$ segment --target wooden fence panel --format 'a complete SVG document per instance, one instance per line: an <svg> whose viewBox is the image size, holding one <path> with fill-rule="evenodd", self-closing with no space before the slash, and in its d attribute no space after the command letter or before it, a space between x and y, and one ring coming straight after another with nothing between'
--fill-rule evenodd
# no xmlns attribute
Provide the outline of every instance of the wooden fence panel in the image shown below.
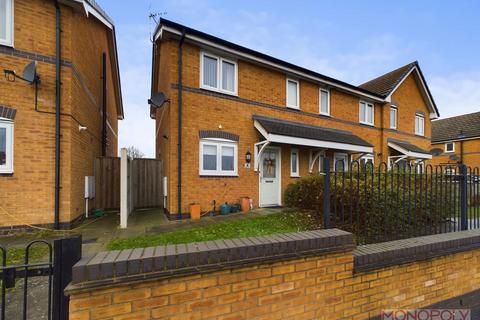
<svg viewBox="0 0 480 320"><path fill-rule="evenodd" d="M114 209L120 209L120 158L114 157L100 157L95 160L95 208Z"/></svg>
<svg viewBox="0 0 480 320"><path fill-rule="evenodd" d="M133 206L135 208L145 208L162 207L163 203L162 186L162 161L155 159L134 159L132 162L132 178Z"/></svg>

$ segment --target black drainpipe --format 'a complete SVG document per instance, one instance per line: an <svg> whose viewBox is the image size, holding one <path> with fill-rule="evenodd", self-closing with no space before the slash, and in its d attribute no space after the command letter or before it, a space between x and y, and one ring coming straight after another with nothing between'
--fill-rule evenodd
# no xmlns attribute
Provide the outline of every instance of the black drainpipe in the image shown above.
<svg viewBox="0 0 480 320"><path fill-rule="evenodd" d="M55 185L54 208L54 228L59 229L60 225L59 220L60 222L59 204L60 206L60 127L61 85L61 15L60 6L57 0L55 0L56 18L56 79L55 88L56 93L55 116L56 114L55 123Z"/></svg>
<svg viewBox="0 0 480 320"><path fill-rule="evenodd" d="M102 156L105 157L107 152L107 97L107 90L106 67L106 55L105 51L102 55L102 96L103 94L102 108Z"/></svg>
<svg viewBox="0 0 480 320"><path fill-rule="evenodd" d="M178 140L177 149L178 155L177 159L178 161L177 166L178 164L178 183L177 187L178 199L178 217L181 218L182 208L182 203L181 199L182 193L181 194L182 188L182 92L183 88L182 79L183 47L183 43L185 39L185 29L183 29L181 38L179 43L178 50Z"/></svg>

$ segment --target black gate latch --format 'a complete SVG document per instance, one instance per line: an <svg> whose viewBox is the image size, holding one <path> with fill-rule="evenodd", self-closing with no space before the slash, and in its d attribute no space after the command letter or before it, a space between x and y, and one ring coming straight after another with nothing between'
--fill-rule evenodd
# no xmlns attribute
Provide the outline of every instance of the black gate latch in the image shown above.
<svg viewBox="0 0 480 320"><path fill-rule="evenodd" d="M16 268L14 267L5 267L7 268L3 269L3 280L7 289L15 287L16 272Z"/></svg>

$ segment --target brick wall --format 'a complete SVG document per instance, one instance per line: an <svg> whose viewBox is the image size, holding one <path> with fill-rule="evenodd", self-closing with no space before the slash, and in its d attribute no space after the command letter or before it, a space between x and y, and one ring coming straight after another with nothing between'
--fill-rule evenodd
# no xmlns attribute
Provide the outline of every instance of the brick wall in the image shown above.
<svg viewBox="0 0 480 320"><path fill-rule="evenodd" d="M54 216L55 128L55 10L54 2L38 0L15 0L14 25L14 48L0 47L0 69L14 69L20 74L25 66L33 60L37 60L37 69L42 81L38 87L38 111L35 111L34 98L34 88L23 81L8 82L3 77L0 81L0 104L17 110L14 134L14 173L10 175L0 175L0 204L9 214L0 209L0 229L28 224L52 225ZM60 223L68 223L84 213L84 175L93 175L93 159L100 154L102 89L101 70L102 52L107 52L108 118L111 128L108 132L109 143L107 154L117 156L117 104L110 62L110 52L107 41L107 28L92 17L87 19L82 13L73 11L70 7L62 5L62 47L61 134L61 164ZM79 124L89 129L79 133Z"/></svg>
<svg viewBox="0 0 480 320"><path fill-rule="evenodd" d="M252 198L256 207L259 203L259 185L258 172L254 172L253 166L249 169L244 168L245 153L249 151L254 155L254 144L264 139L253 126L252 115L261 115L326 127L349 131L374 145L375 162L386 161L390 151L387 146L387 138L394 138L410 142L426 150L430 150L430 128L429 111L421 95L413 74L409 75L393 95L392 100L398 107L398 130L389 130L390 104L375 104L375 127L359 124L359 97L330 87L331 117L319 115L319 85L305 80L300 80L300 111L286 108L286 73L260 66L241 59L238 60L238 98L200 89L200 48L186 41L183 46L183 84L186 88L183 92L182 124L182 204L181 213L188 212L190 203L199 203L203 212L213 210L213 199L218 205L224 202L237 203L241 197L248 196ZM156 117L156 157L163 160L165 174L168 178L168 202L166 208L172 214L178 213L177 202L177 163L178 97L177 82L178 40L165 40L157 43L156 61L153 87L168 94L170 103L157 110ZM238 164L239 176L235 178L199 177L199 130L219 130L220 125L222 130L234 133L240 136L238 147L239 160ZM291 180L290 175L290 146L282 144L282 192ZM425 138L414 135L414 121L417 110L426 114ZM308 148L301 148L300 170L303 177L308 174ZM327 156L333 156L333 150Z"/></svg>
<svg viewBox="0 0 480 320"><path fill-rule="evenodd" d="M476 167L480 167L480 139L471 140L463 141L463 147L464 151L463 162L464 164L473 168ZM449 165L447 164L455 165L460 162L461 148L461 142L457 141L453 143L455 143L455 151L452 153L445 153L445 143L432 144L432 148L438 148L444 151L440 156L434 156L431 163L437 165ZM455 156L457 160L452 160L450 156Z"/></svg>
<svg viewBox="0 0 480 320"><path fill-rule="evenodd" d="M351 234L334 229L318 231L193 244L100 253L93 257L84 258L74 268L74 282L66 289L70 297L70 320L113 319L337 319L343 318L362 319L378 316L382 309L423 307L476 290L480 289L480 231L470 231L409 239L354 248Z"/></svg>

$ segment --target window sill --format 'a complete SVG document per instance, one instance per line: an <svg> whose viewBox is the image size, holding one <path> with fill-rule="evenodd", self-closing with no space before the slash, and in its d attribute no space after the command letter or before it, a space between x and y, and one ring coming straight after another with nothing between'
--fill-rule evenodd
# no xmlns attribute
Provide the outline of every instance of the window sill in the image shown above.
<svg viewBox="0 0 480 320"><path fill-rule="evenodd" d="M290 106L287 105L286 107L289 109L296 110L300 111L301 110L300 107Z"/></svg>
<svg viewBox="0 0 480 320"><path fill-rule="evenodd" d="M237 178L240 176L237 174L228 175L224 175L206 174L199 174L200 178Z"/></svg>
<svg viewBox="0 0 480 320"><path fill-rule="evenodd" d="M290 178L301 178L301 176L299 175L291 175Z"/></svg>
<svg viewBox="0 0 480 320"><path fill-rule="evenodd" d="M375 127L375 125L371 123L363 122L358 122L362 125L368 126L371 127Z"/></svg>
<svg viewBox="0 0 480 320"><path fill-rule="evenodd" d="M0 41L0 47L6 47L14 49L14 44L12 43L7 43Z"/></svg>
<svg viewBox="0 0 480 320"><path fill-rule="evenodd" d="M329 114L325 113L319 113L320 115L326 117L331 117L329 118L333 117Z"/></svg>
<svg viewBox="0 0 480 320"><path fill-rule="evenodd" d="M423 134L415 133L415 135L421 137L425 137L425 135Z"/></svg>
<svg viewBox="0 0 480 320"><path fill-rule="evenodd" d="M224 94L230 96L238 97L238 92L232 92L223 90L216 88L206 86L202 85L201 84L200 89L217 93L222 94Z"/></svg>

